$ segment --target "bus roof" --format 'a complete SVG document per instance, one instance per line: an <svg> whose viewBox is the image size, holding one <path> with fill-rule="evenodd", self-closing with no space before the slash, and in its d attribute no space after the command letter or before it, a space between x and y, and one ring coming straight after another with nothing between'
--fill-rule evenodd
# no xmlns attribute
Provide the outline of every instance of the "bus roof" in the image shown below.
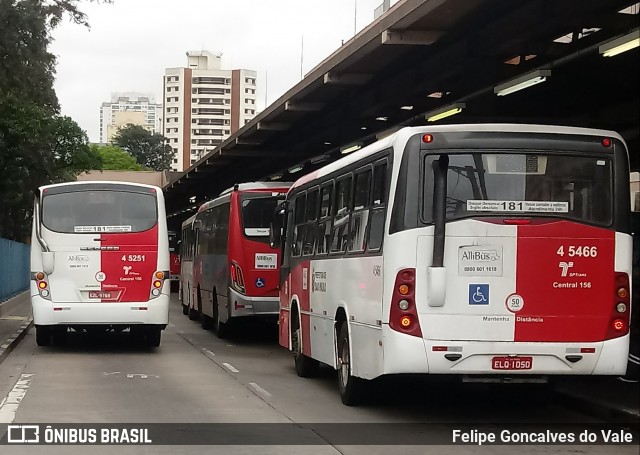
<svg viewBox="0 0 640 455"><path fill-rule="evenodd" d="M56 188L61 187L78 185L78 186L99 184L100 185L121 185L134 186L144 188L154 189L159 192L162 192L161 188L157 187L157 186L139 183L120 181L78 181L74 182L70 182L58 183L46 185L39 187L39 191L50 188Z"/></svg>
<svg viewBox="0 0 640 455"><path fill-rule="evenodd" d="M390 147L398 141L403 141L416 134L458 132L505 132L567 134L609 137L619 139L624 143L623 138L617 133L613 131L575 127L532 124L454 124L450 125L430 125L414 127L405 127L390 135L371 144L319 169L301 177L292 185L291 189L299 187L366 158L380 151Z"/></svg>
<svg viewBox="0 0 640 455"><path fill-rule="evenodd" d="M250 183L238 184L238 192L247 191L264 192L269 191L281 193L287 193L292 184L288 182L248 182ZM212 200L202 203L198 209L198 213L208 209L219 204L230 200L230 196L233 192L234 188L232 188L222 192L218 197Z"/></svg>
<svg viewBox="0 0 640 455"><path fill-rule="evenodd" d="M241 191L252 190L265 190L282 189L287 190L292 184L292 182L263 182L259 181L257 182L249 182L237 184L221 192L219 196L222 196L226 194L230 193L235 190Z"/></svg>
<svg viewBox="0 0 640 455"><path fill-rule="evenodd" d="M183 229L187 227L191 226L191 225L196 217L196 214L195 214L183 221L182 225L181 225Z"/></svg>

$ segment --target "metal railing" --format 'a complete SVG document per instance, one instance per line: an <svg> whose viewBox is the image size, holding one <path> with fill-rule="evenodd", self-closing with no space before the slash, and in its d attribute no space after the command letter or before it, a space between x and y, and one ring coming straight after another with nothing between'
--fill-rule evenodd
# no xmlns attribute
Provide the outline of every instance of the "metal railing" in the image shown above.
<svg viewBox="0 0 640 455"><path fill-rule="evenodd" d="M29 288L30 252L29 245L1 238L0 239L0 302Z"/></svg>

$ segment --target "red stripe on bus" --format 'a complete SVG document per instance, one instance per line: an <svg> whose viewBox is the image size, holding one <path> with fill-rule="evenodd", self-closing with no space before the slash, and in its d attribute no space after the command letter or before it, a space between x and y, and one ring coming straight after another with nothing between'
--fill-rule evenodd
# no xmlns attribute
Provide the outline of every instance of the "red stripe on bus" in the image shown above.
<svg viewBox="0 0 640 455"><path fill-rule="evenodd" d="M558 221L550 223L517 227L516 293L522 297L524 304L520 311L515 312L515 341L524 342L594 342L604 340L611 314L614 277L615 232L610 230L567 221Z"/></svg>
<svg viewBox="0 0 640 455"><path fill-rule="evenodd" d="M101 246L116 246L120 248L115 251L105 250L101 251L101 268L106 277L101 286L102 291L120 290L119 302L148 302L154 272L157 271L158 255L158 224L146 231L130 233L123 233L101 234Z"/></svg>

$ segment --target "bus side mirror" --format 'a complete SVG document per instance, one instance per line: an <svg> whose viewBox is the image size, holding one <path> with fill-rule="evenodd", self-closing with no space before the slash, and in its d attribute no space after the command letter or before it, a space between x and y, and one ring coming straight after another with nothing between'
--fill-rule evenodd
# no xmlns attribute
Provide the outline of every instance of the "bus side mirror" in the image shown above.
<svg viewBox="0 0 640 455"><path fill-rule="evenodd" d="M47 251L49 252L42 252L42 256L43 272L48 275L49 275L54 272L55 258L55 253L53 252Z"/></svg>
<svg viewBox="0 0 640 455"><path fill-rule="evenodd" d="M274 215L270 224L269 239L269 243L272 248L279 248L281 245L282 230L284 222L285 206L285 202L283 201L278 203L274 211Z"/></svg>

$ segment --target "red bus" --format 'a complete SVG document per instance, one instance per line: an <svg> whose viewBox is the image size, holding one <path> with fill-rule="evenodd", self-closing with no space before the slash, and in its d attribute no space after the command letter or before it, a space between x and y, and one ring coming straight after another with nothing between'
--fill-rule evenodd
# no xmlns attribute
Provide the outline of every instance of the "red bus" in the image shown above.
<svg viewBox="0 0 640 455"><path fill-rule="evenodd" d="M290 184L279 182L253 182L236 185L225 191L217 198L202 205L199 209L193 225L195 232L193 239L195 250L193 261L193 284L190 297L182 300L191 319L200 319L203 329L213 328L220 338L228 335L230 320L238 318L257 317L277 319L279 308L278 287L279 251L269 245L270 223L277 204L284 200Z"/></svg>

